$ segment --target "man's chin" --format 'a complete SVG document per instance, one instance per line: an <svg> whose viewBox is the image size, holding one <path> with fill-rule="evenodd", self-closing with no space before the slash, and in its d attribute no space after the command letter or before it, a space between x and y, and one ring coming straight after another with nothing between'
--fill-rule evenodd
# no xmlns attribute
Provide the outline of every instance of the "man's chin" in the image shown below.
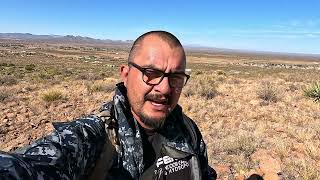
<svg viewBox="0 0 320 180"><path fill-rule="evenodd" d="M161 113L157 112L156 114L146 114L142 115L142 120L145 125L151 129L158 129L162 127L164 123L167 116L167 114L165 113Z"/></svg>

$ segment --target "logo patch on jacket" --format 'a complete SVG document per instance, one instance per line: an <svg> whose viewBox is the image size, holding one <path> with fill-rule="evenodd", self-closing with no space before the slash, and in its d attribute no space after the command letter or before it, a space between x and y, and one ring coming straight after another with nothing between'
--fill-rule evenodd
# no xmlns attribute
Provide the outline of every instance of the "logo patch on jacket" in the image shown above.
<svg viewBox="0 0 320 180"><path fill-rule="evenodd" d="M189 179L190 177L190 163L189 163L187 158L180 159L176 159L169 156L165 156L158 158L158 159L156 163L156 168L154 171L154 173L156 177L156 179L172 179L176 180L181 179Z"/></svg>

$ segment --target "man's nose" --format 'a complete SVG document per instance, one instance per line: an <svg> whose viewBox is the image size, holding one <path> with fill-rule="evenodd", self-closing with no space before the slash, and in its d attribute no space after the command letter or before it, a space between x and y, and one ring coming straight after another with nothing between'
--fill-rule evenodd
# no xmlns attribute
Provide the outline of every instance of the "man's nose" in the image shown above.
<svg viewBox="0 0 320 180"><path fill-rule="evenodd" d="M169 84L169 80L168 77L164 77L161 82L157 85L154 86L154 90L163 94L169 94L171 89Z"/></svg>

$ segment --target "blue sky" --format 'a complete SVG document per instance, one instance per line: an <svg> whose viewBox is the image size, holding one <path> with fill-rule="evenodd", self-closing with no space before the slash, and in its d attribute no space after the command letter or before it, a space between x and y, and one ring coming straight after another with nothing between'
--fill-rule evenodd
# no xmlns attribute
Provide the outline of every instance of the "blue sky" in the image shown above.
<svg viewBox="0 0 320 180"><path fill-rule="evenodd" d="M142 33L151 30L166 30L172 32L181 40L184 45L198 45L224 48L254 50L265 51L320 54L320 0L314 0L242 0L206 1L170 0L152 1L142 0L128 1L68 0L1 0L0 5L0 32L26 32L37 34L79 35L103 39L133 40Z"/></svg>

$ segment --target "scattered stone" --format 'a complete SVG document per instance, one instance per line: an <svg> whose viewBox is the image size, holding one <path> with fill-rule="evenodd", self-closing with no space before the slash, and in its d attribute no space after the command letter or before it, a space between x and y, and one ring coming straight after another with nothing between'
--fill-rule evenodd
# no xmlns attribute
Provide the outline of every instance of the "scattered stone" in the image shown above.
<svg viewBox="0 0 320 180"><path fill-rule="evenodd" d="M26 116L23 114L18 114L16 118L17 118L17 121L22 122L24 122L26 120Z"/></svg>
<svg viewBox="0 0 320 180"><path fill-rule="evenodd" d="M266 150L260 149L251 155L251 157L252 161L260 163L259 164L259 168L263 174L263 178L266 180L274 180L279 179L279 174L283 173L282 172L281 166L280 163L281 162L279 158L275 158L270 152Z"/></svg>
<svg viewBox="0 0 320 180"><path fill-rule="evenodd" d="M16 117L16 113L7 113L6 115L7 119L12 119Z"/></svg>
<svg viewBox="0 0 320 180"><path fill-rule="evenodd" d="M7 105L9 107L17 107L19 104L15 102L8 102Z"/></svg>
<svg viewBox="0 0 320 180"><path fill-rule="evenodd" d="M214 168L216 170L217 174L230 174L231 173L230 166L226 165L218 164L219 165L215 165Z"/></svg>
<svg viewBox="0 0 320 180"><path fill-rule="evenodd" d="M261 103L260 102L259 100L251 100L249 103L252 105L257 106Z"/></svg>
<svg viewBox="0 0 320 180"><path fill-rule="evenodd" d="M293 150L299 153L304 154L305 154L306 150L305 145L302 143L293 143Z"/></svg>
<svg viewBox="0 0 320 180"><path fill-rule="evenodd" d="M238 173L235 177L235 180L245 180L245 175L241 173L239 175Z"/></svg>

